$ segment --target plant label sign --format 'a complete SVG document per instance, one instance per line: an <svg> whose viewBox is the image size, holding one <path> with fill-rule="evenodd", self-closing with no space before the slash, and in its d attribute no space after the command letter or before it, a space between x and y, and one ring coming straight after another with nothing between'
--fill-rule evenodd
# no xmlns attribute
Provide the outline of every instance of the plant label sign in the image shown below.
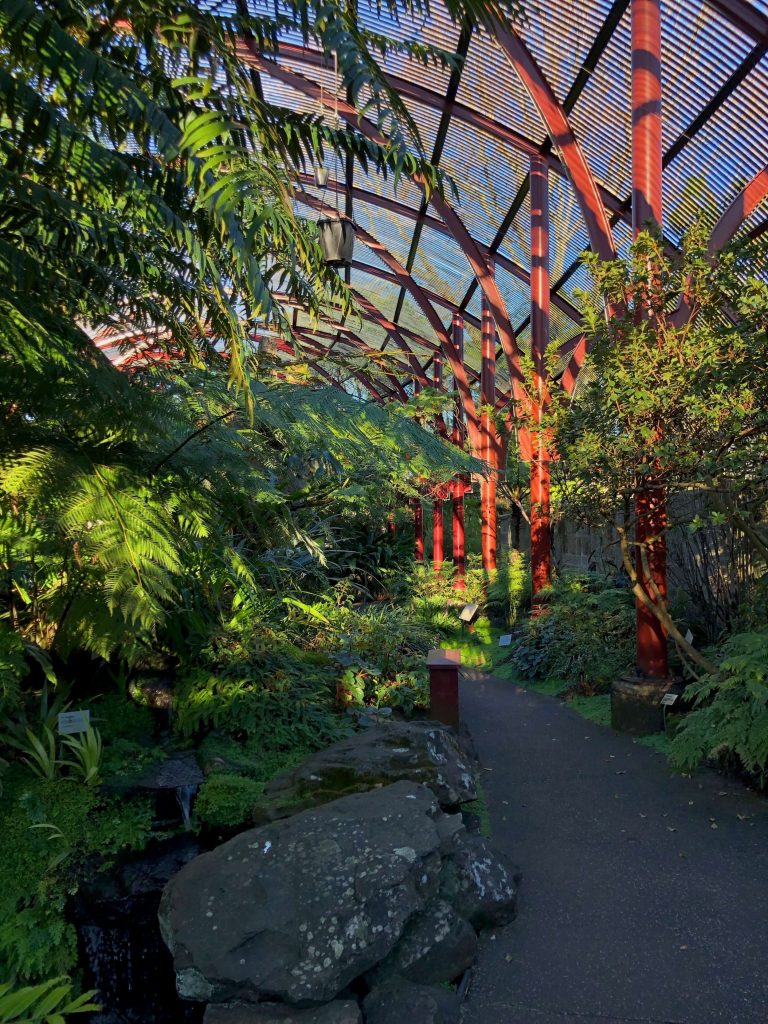
<svg viewBox="0 0 768 1024"><path fill-rule="evenodd" d="M510 646L512 639L512 634L505 634L500 636L499 641L499 646L502 647Z"/></svg>
<svg viewBox="0 0 768 1024"><path fill-rule="evenodd" d="M83 710L81 711L63 712L58 714L58 730L60 735L70 735L85 732L90 728L90 710Z"/></svg>
<svg viewBox="0 0 768 1024"><path fill-rule="evenodd" d="M665 693L661 700L661 705L666 706L670 706L675 704L678 699L679 694L673 693Z"/></svg>
<svg viewBox="0 0 768 1024"><path fill-rule="evenodd" d="M479 606L475 604L466 604L462 609L459 615L460 620L465 623L471 623L478 613Z"/></svg>
<svg viewBox="0 0 768 1024"><path fill-rule="evenodd" d="M693 634L691 630L689 629L686 633L684 638L687 643L691 644L693 640Z"/></svg>

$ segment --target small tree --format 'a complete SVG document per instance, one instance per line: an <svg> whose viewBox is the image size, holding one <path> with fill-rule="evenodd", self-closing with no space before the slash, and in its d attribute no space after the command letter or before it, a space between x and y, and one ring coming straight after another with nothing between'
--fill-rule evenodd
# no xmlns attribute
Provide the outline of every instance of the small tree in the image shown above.
<svg viewBox="0 0 768 1024"><path fill-rule="evenodd" d="M644 232L638 237L626 259L602 263L592 254L585 258L596 285L593 295L585 295L585 329L590 347L578 398L556 397L551 413L559 460L557 467L567 513L593 526L613 525L617 531L623 562L637 598L649 606L690 659L710 672L715 667L683 638L663 601L649 602L635 569L632 500L648 484L665 489L672 503L666 530L682 526L694 531L710 524L725 524L747 535L763 558L768 555L768 533L763 514L768 494L768 474L765 463L768 422L765 367L768 354L768 284L759 275L763 252L754 247L731 249L712 262L698 226L686 237L679 258L669 258L660 239ZM698 514L688 516L673 499L682 494L701 495ZM690 309L690 317L672 316L682 296ZM647 560L647 551L640 545L640 560Z"/></svg>

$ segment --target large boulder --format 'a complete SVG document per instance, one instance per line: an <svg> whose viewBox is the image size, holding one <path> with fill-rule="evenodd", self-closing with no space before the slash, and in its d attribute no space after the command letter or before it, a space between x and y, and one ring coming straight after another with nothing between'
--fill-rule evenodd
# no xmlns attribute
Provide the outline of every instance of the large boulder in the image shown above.
<svg viewBox="0 0 768 1024"><path fill-rule="evenodd" d="M366 1024L450 1024L458 1024L460 1008L458 996L450 990L415 984L402 979L392 978L372 989L363 1002Z"/></svg>
<svg viewBox="0 0 768 1024"><path fill-rule="evenodd" d="M372 977L378 979L399 976L418 984L429 985L452 981L460 976L472 964L477 952L477 938L473 927L458 915L451 905L438 899L432 901L417 915L409 923L400 941L390 956L377 968Z"/></svg>
<svg viewBox="0 0 768 1024"><path fill-rule="evenodd" d="M361 1024L362 1016L359 1004L353 1000L335 1000L322 1006L308 1009L299 1009L281 1004L254 1004L250 1003L212 1004L207 1007L203 1024Z"/></svg>
<svg viewBox="0 0 768 1024"><path fill-rule="evenodd" d="M462 827L459 815L443 815L430 788L408 782L400 782L375 791L353 795L246 832L186 865L165 889L160 908L161 932L173 954L179 992L184 998L203 1001L276 1000L304 1008L327 1002L392 952L410 920L436 896L443 853L451 847Z"/></svg>
<svg viewBox="0 0 768 1024"><path fill-rule="evenodd" d="M475 774L470 760L463 752L454 733L447 727L434 722L389 722L369 728L312 755L299 766L278 776L266 788L267 810L274 816L295 811L297 807L317 805L349 794L366 791L402 780L425 784L432 790L442 807L451 808L477 798Z"/></svg>
<svg viewBox="0 0 768 1024"><path fill-rule="evenodd" d="M470 922L477 929L507 924L516 917L517 901L516 872L488 843L482 836L468 835L463 831L458 831L443 862L440 880L440 896L453 906L459 915Z"/></svg>

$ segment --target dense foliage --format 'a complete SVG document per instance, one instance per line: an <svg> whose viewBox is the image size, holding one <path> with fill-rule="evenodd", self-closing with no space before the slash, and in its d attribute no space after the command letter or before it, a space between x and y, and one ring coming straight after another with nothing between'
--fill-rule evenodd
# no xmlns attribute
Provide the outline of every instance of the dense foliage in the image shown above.
<svg viewBox="0 0 768 1024"><path fill-rule="evenodd" d="M314 223L296 215L293 199L299 173L320 163L351 158L392 178L417 174L426 192L451 186L426 160L416 124L379 69L378 56L394 50L424 63L450 67L454 58L415 39L395 41L361 29L347 4L299 0L270 15L227 13L178 1L98 6L0 0L0 742L4 811L0 842L0 977L32 981L77 970L77 944L68 908L83 880L182 823L163 821L139 780L177 748L194 747L208 774L193 824L204 829L246 825L255 796L275 772L354 727L356 708L378 705L413 714L424 702L424 652L440 640L440 630L388 600L413 589L409 576L396 583L404 547L389 519L425 477L443 480L478 467L419 423L420 405L382 410L348 384L342 356L337 361L338 388L317 384L292 329L287 303L337 319L356 316L354 297L322 258ZM340 92L365 106L389 140L382 146L316 112L301 114L266 103L248 54L272 52L286 27L338 58ZM80 1009L63 984L2 991L2 1010L42 1005L53 1019ZM518 15L518 1L458 0L449 7L458 23ZM91 728L72 737L58 735L57 713L68 708L91 712ZM408 0L387 5L390 16L427 9ZM125 336L141 358L112 362ZM385 357L366 368L387 372Z"/></svg>
<svg viewBox="0 0 768 1024"><path fill-rule="evenodd" d="M634 605L629 587L597 574L571 572L561 575L543 595L539 613L525 623L511 651L510 661L523 678L560 683L562 689L575 688L585 696L604 691L632 665L634 652Z"/></svg>

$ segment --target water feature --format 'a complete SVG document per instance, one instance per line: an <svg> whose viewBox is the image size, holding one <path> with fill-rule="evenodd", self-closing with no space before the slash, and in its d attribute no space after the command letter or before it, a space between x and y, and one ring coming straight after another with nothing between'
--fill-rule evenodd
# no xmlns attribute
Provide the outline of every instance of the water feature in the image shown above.
<svg viewBox="0 0 768 1024"><path fill-rule="evenodd" d="M187 830L191 827L191 815L193 802L199 787L196 783L177 786L175 790L176 799L180 808L184 825Z"/></svg>
<svg viewBox="0 0 768 1024"><path fill-rule="evenodd" d="M157 915L162 890L166 882L190 859L201 852L197 840L186 835L153 844L139 856L128 860L108 874L98 875L82 887L75 901L74 914L80 942L80 961L84 966L83 987L96 989L102 1010L90 1017L92 1024L199 1024L205 1007L181 1000L176 991L172 958L161 937Z"/></svg>

